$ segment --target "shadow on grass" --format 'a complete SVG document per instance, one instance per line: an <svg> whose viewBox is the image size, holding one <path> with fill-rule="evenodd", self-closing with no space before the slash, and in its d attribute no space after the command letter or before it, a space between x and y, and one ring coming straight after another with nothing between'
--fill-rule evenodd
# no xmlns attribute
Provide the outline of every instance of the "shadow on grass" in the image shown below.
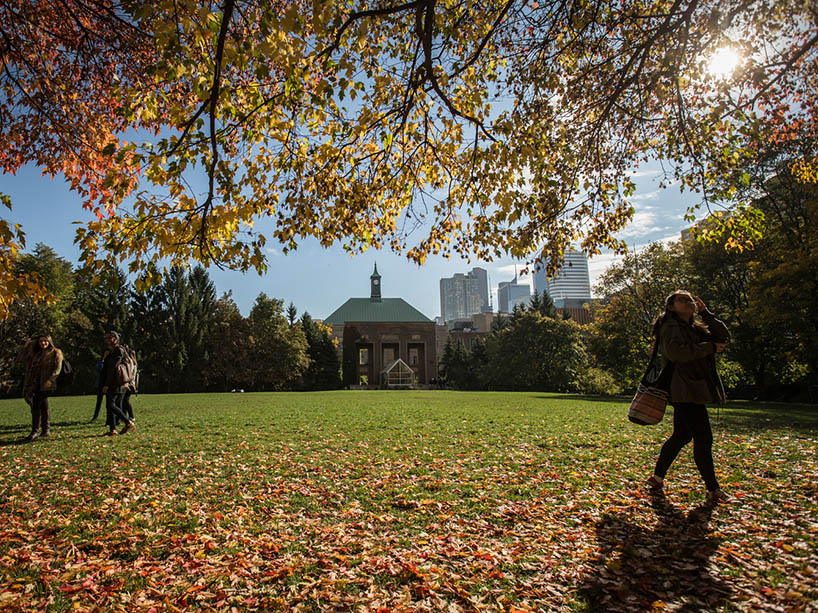
<svg viewBox="0 0 818 613"><path fill-rule="evenodd" d="M537 398L551 400L563 400L567 402L572 401L597 402L617 404L627 407L630 403L633 396L600 396L592 395L570 394L555 394L550 395L546 394L538 395Z"/></svg>
<svg viewBox="0 0 818 613"><path fill-rule="evenodd" d="M0 426L0 436L9 435L18 435L14 438L8 438L0 441L0 448L25 444L29 444L33 441L26 441L25 438L31 430L30 424L19 424L17 425L6 425ZM85 429L96 426L86 421L75 421L69 421L51 422L50 426L53 434L57 434L61 430L70 430Z"/></svg>
<svg viewBox="0 0 818 613"><path fill-rule="evenodd" d="M708 506L699 506L686 514L678 510L661 495L651 499L659 521L652 530L633 523L623 516L610 514L603 517L596 526L599 552L599 557L592 562L592 569L581 581L578 595L591 611L642 611L655 609L654 603L661 602L674 605L674 610L685 611L711 610L730 602L731 587L708 571L709 558L718 550L719 541L710 535L709 523L713 508Z"/></svg>
<svg viewBox="0 0 818 613"><path fill-rule="evenodd" d="M818 405L791 405L776 403L745 403L729 403L727 407L709 409L713 423L730 430L743 431L773 430L784 429L812 433L818 426Z"/></svg>

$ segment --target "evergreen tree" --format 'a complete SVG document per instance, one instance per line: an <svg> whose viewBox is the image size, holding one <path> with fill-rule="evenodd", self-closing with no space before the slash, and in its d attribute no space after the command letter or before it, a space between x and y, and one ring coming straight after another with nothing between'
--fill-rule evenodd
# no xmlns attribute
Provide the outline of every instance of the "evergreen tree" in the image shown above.
<svg viewBox="0 0 818 613"><path fill-rule="evenodd" d="M488 358L487 381L492 389L525 391L529 390L563 392L578 391L584 371L588 366L587 358L580 328L577 324L543 316L534 312L525 312L517 315L509 326L490 335L487 342L486 351Z"/></svg>
<svg viewBox="0 0 818 613"><path fill-rule="evenodd" d="M341 365L336 344L328 328L314 321L306 311L302 316L301 323L308 345L307 353L310 363L303 377L303 389L316 390L338 389L341 385Z"/></svg>
<svg viewBox="0 0 818 613"><path fill-rule="evenodd" d="M257 298L248 318L250 337L250 350L252 354L250 369L254 389L261 391L281 390L297 385L309 365L307 354L307 342L303 331L300 326L290 327L283 313L283 301L271 298L262 293Z"/></svg>
<svg viewBox="0 0 818 613"><path fill-rule="evenodd" d="M210 330L206 342L209 364L203 372L204 385L208 389L224 391L235 389L250 389L252 385L251 366L252 355L248 321L242 316L238 307L232 297L232 293L228 292L215 302Z"/></svg>
<svg viewBox="0 0 818 613"><path fill-rule="evenodd" d="M545 317L556 317L556 310L552 297L546 292L540 294L535 290L530 300L528 310L539 313Z"/></svg>
<svg viewBox="0 0 818 613"><path fill-rule="evenodd" d="M76 296L72 316L73 337L74 341L71 364L75 372L75 381L74 390L89 393L93 392L93 386L97 373L95 366L105 351L104 335L109 331L118 331L127 343L134 337L135 327L131 302L131 287L124 272L118 268L112 268L92 280L90 272L86 269L79 269L76 274L77 282Z"/></svg>
<svg viewBox="0 0 818 613"><path fill-rule="evenodd" d="M446 343L443 356L440 363L439 372L449 386L459 389L469 389L471 381L469 355L463 344L460 340L453 340L453 336L449 336Z"/></svg>
<svg viewBox="0 0 818 613"><path fill-rule="evenodd" d="M342 350L342 371L343 385L346 386L358 385L357 366L358 368L358 348L357 344L361 336L355 327L348 325L344 326Z"/></svg>
<svg viewBox="0 0 818 613"><path fill-rule="evenodd" d="M288 305L286 312L286 316L290 327L294 327L298 318L298 311L296 307L292 301Z"/></svg>
<svg viewBox="0 0 818 613"><path fill-rule="evenodd" d="M33 251L16 257L14 272L15 276L31 275L54 296L55 300L49 304L36 302L29 298L21 298L12 304L7 318L0 321L0 393L18 393L22 380L22 370L16 362L17 352L27 339L39 334L50 334L57 346L73 354L72 339L74 328L70 319L75 288L71 264L57 255L53 249L39 242Z"/></svg>
<svg viewBox="0 0 818 613"><path fill-rule="evenodd" d="M187 367L183 375L191 391L201 389L204 385L206 377L205 371L209 368L210 360L212 356L211 347L208 338L212 331L217 300L215 287L206 270L201 266L195 266L188 275L188 279L191 291L191 298L189 310L189 324L185 332L187 336L186 343L189 357Z"/></svg>
<svg viewBox="0 0 818 613"><path fill-rule="evenodd" d="M469 356L469 384L468 389L481 390L487 389L488 383L487 379L488 375L489 357L486 349L486 345L485 341L478 337L473 340Z"/></svg>

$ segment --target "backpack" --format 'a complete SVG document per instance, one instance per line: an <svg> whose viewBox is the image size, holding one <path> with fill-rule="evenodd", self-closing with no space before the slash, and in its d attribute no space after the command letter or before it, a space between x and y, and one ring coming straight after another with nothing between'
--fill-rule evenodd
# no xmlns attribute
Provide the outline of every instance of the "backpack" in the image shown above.
<svg viewBox="0 0 818 613"><path fill-rule="evenodd" d="M115 372L117 385L121 386L130 385L135 388L138 384L138 365L135 353L131 349L126 346L122 346L123 354L117 363Z"/></svg>
<svg viewBox="0 0 818 613"><path fill-rule="evenodd" d="M56 378L56 383L58 388L65 388L70 386L73 384L75 375L73 369L67 359L63 358L61 369Z"/></svg>

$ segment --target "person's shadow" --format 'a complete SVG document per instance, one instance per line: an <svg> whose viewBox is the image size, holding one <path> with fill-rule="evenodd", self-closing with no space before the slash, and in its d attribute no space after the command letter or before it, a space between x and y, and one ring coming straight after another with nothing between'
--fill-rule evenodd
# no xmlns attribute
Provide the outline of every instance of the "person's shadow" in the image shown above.
<svg viewBox="0 0 818 613"><path fill-rule="evenodd" d="M26 437L32 428L28 425L18 424L20 425L8 425L0 426L0 448L28 444L32 443ZM79 420L66 421L52 422L51 427L55 430L65 430L70 431L80 429L86 429L90 426L88 422ZM13 435L13 438L7 438L6 435Z"/></svg>
<svg viewBox="0 0 818 613"><path fill-rule="evenodd" d="M579 597L586 602L590 611L650 611L657 602L673 604L676 611L698 611L715 609L729 603L731 592L730 586L708 571L709 558L718 550L719 540L709 535L709 524L713 507L702 505L685 514L678 510L662 496L654 496L651 503L657 514L657 524L652 530L636 524L621 515L607 514L596 525L599 555L591 564L592 568L580 581Z"/></svg>

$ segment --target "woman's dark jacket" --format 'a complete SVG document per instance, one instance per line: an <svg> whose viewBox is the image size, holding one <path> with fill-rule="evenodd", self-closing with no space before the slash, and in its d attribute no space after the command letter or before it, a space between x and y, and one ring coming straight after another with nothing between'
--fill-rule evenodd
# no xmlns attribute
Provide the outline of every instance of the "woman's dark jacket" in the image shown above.
<svg viewBox="0 0 818 613"><path fill-rule="evenodd" d="M103 368L100 374L100 381L102 385L107 387L109 393L120 394L130 390L130 384L121 385L117 381L116 372L118 363L123 359L125 352L124 348L120 345L115 345L107 354L104 358L104 363Z"/></svg>
<svg viewBox="0 0 818 613"><path fill-rule="evenodd" d="M50 336L46 336L50 345L44 350L39 350L38 337L31 338L18 353L18 361L25 367L24 384L24 396L28 397L35 392L53 392L57 390L56 378L62 368L63 356L62 351L55 347Z"/></svg>
<svg viewBox="0 0 818 613"><path fill-rule="evenodd" d="M708 329L686 322L672 314L662 324L659 335L659 348L664 359L673 363L673 373L670 384L670 403L695 403L700 404L717 403L722 404L725 400L724 388L716 370L715 356L716 350L715 343L725 343L729 341L730 336L725 324L706 309L700 315Z"/></svg>

